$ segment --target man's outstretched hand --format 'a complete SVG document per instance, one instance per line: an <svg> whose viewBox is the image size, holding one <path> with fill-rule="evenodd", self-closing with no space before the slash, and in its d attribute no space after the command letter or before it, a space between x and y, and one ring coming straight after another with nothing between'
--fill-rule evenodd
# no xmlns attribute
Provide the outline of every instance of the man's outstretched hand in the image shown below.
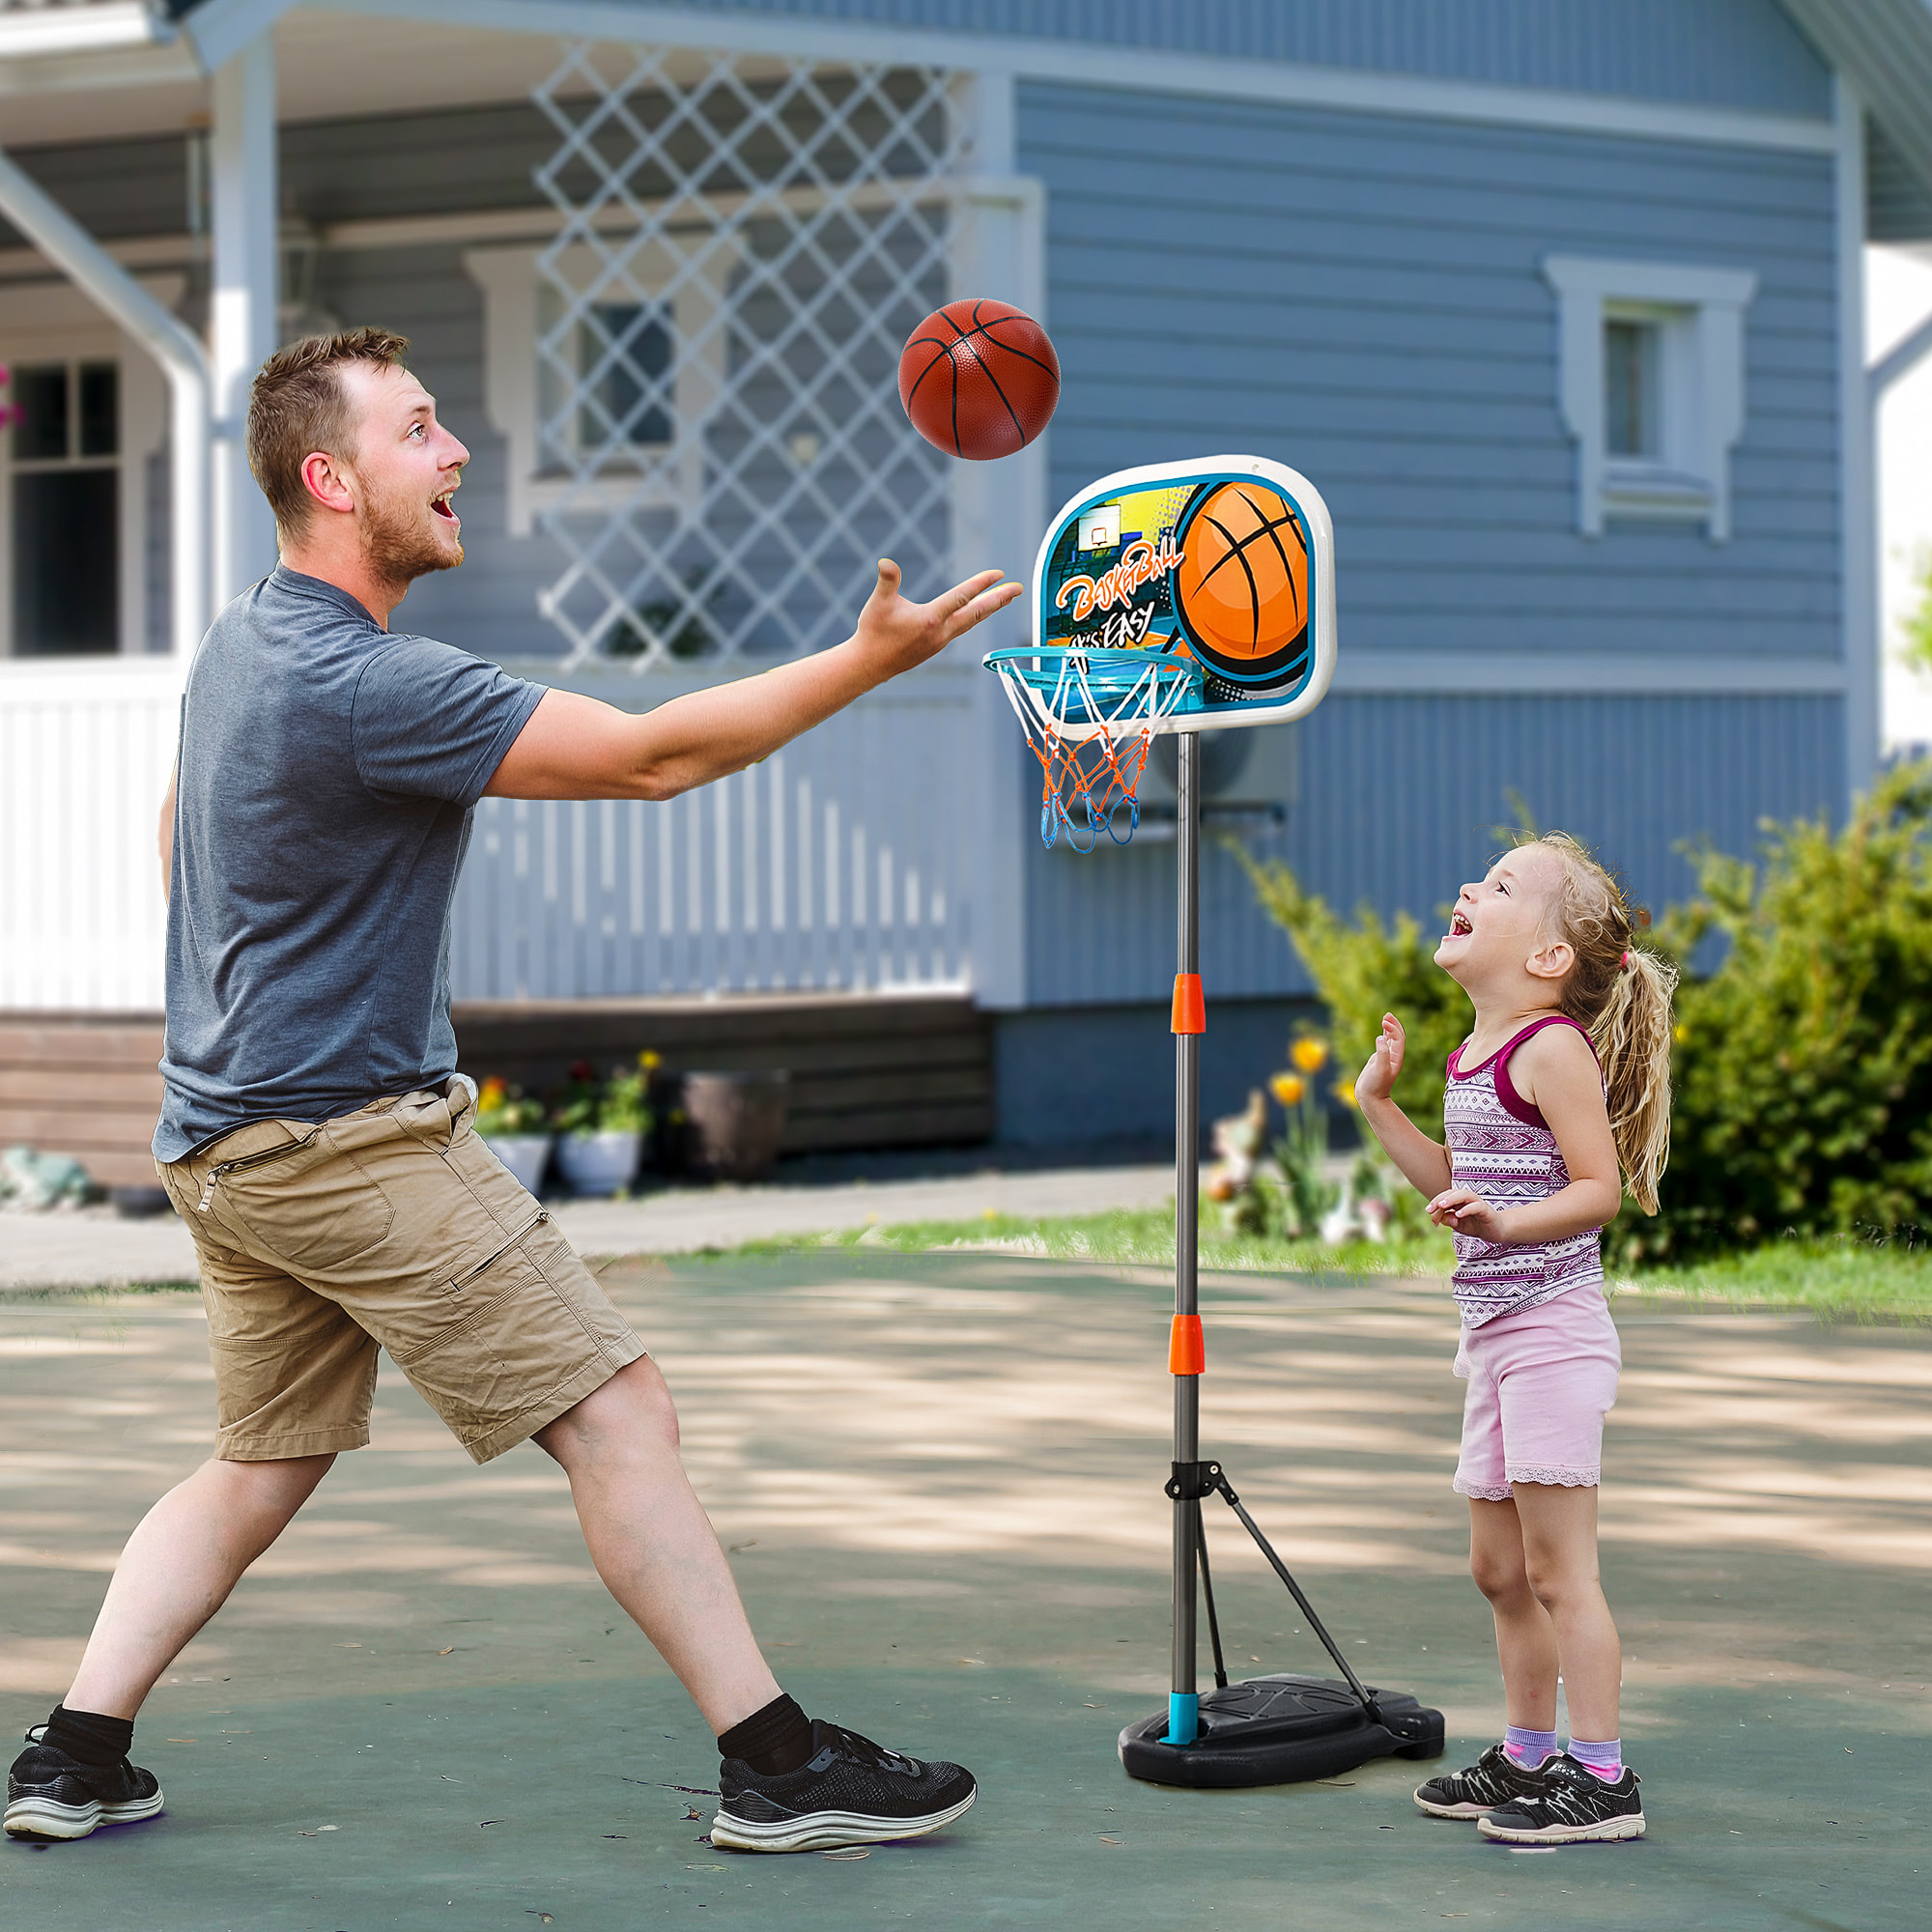
<svg viewBox="0 0 1932 1932"><path fill-rule="evenodd" d="M877 582L862 611L853 639L883 680L922 664L1021 595L1021 584L1004 580L999 570L980 571L926 604L915 604L902 595L900 568L891 559L879 560Z"/></svg>

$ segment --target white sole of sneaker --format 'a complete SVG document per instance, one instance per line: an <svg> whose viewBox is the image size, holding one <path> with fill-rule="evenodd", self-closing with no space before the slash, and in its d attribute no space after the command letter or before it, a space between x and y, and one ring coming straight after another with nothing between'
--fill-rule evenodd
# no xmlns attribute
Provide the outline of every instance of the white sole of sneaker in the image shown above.
<svg viewBox="0 0 1932 1932"><path fill-rule="evenodd" d="M732 1818L721 1810L713 1822L709 1835L713 1846L737 1851L774 1853L813 1851L894 1841L926 1835L945 1827L970 1809L978 1791L954 1805L927 1816L899 1820L833 1811L817 1812L796 1819L762 1824Z"/></svg>
<svg viewBox="0 0 1932 1932"><path fill-rule="evenodd" d="M106 1804L94 1802L72 1806L31 1794L12 1802L5 1810L4 1829L9 1835L73 1840L87 1836L99 1827L138 1822L158 1814L163 1809L163 1795L158 1791L149 1798Z"/></svg>
<svg viewBox="0 0 1932 1932"><path fill-rule="evenodd" d="M1553 1826L1538 1830L1516 1830L1496 1825L1488 1814L1478 1821L1478 1832L1487 1838L1499 1842L1535 1845L1621 1841L1642 1837L1646 1828L1644 1816L1639 1812L1585 1826Z"/></svg>

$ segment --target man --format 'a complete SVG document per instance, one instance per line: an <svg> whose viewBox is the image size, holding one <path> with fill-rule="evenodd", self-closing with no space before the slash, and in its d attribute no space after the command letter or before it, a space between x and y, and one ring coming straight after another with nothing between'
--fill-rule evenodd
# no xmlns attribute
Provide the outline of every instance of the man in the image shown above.
<svg viewBox="0 0 1932 1932"><path fill-rule="evenodd" d="M468 455L403 361L405 339L368 327L283 349L255 379L247 425L249 463L277 518L281 566L217 615L188 677L177 774L162 813L161 862L169 901L164 1108L154 1141L158 1171L198 1247L217 1389L216 1456L152 1508L125 1548L71 1690L11 1770L6 1830L67 1839L160 1811L157 1781L129 1761L134 1718L156 1680L308 1498L339 1452L366 1444L378 1347L384 1347L478 1463L532 1439L564 1467L590 1554L608 1587L674 1670L720 1739L723 1793L712 1842L739 1850L797 1851L925 1833L962 1814L977 1787L958 1766L911 1760L807 1715L776 1684L753 1638L719 1543L681 1468L672 1400L644 1349L544 1213L474 1135L447 1012L447 920L472 810L478 797L665 799L757 761L889 677L923 662L1019 593L987 570L924 607L906 602L888 561L848 642L639 716L526 682L447 645L387 630L411 581L463 559L454 497Z"/></svg>

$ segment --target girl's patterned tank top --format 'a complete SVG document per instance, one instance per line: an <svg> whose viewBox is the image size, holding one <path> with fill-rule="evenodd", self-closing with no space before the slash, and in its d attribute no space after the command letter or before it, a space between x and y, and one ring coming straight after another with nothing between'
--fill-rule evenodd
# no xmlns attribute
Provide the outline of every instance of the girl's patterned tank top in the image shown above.
<svg viewBox="0 0 1932 1932"><path fill-rule="evenodd" d="M1444 1105L1445 1136L1455 1184L1472 1189L1497 1210L1546 1199L1571 1181L1555 1139L1539 1109L1519 1094L1509 1079L1510 1057L1529 1037L1550 1025L1572 1026L1588 1039L1588 1033L1566 1015L1551 1014L1523 1029L1478 1066L1463 1072L1459 1064L1467 1042L1449 1057ZM1602 1280L1601 1229L1591 1229L1557 1241L1520 1245L1495 1244L1460 1233L1454 1236L1458 1262L1452 1282L1464 1324L1472 1327L1548 1301L1573 1288Z"/></svg>

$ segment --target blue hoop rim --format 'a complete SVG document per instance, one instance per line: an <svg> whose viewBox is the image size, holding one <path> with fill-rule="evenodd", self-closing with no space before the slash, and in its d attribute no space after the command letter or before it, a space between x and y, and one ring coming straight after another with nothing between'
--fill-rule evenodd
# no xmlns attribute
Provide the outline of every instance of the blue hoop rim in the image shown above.
<svg viewBox="0 0 1932 1932"><path fill-rule="evenodd" d="M1159 649L1034 645L1002 647L986 654L981 668L1018 677L1034 690L1051 694L1061 688L1063 668L1069 659L1078 658L1085 662L1087 686L1096 693L1112 694L1131 690L1152 668L1157 686L1172 677L1187 686L1198 703L1205 690L1205 672L1197 659Z"/></svg>

